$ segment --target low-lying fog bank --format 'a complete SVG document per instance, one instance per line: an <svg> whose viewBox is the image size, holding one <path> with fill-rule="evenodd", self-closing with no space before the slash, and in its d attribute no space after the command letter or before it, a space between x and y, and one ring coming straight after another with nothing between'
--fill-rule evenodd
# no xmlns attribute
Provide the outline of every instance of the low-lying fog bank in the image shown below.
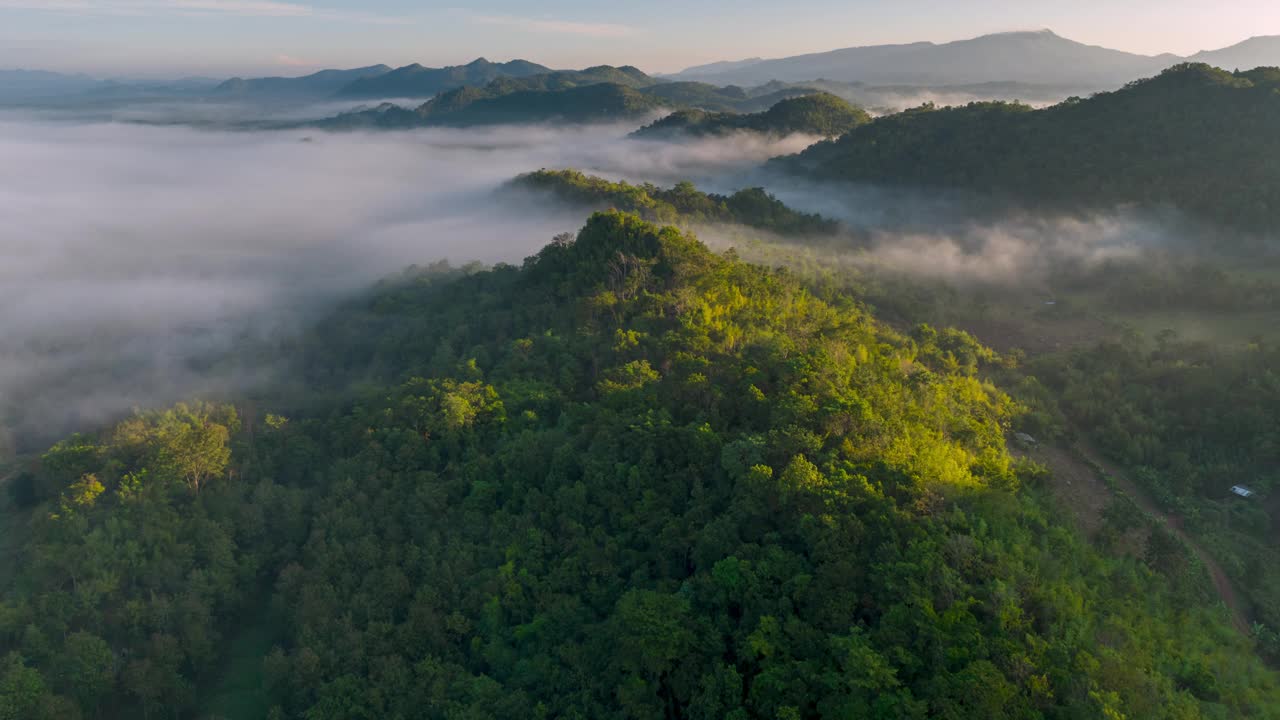
<svg viewBox="0 0 1280 720"><path fill-rule="evenodd" d="M761 184L796 209L820 213L846 222L852 235L809 244L806 257L829 251L833 261L950 280L1004 283L1041 282L1062 267L1135 257L1146 248L1195 244L1183 218L1122 210L1083 217L1001 217L977 219L967 200L942 194L809 185L758 170L767 158L802 150L813 138L768 139L754 134L676 142L626 139L634 125L569 127L499 127L360 133L198 130L188 127L76 121L52 123L26 114L0 113L0 215L6 222L0 237L0 457L11 432L21 444L39 443L141 406L161 405L194 395L240 392L268 379L277 368L243 355L244 349L297 332L345 297L410 264L521 261L557 234L578 229L586 216L549 200L496 191L515 176L539 168L578 168L590 174L667 186L687 179L718 193ZM707 228L703 238L721 245L738 237L730 229Z"/></svg>
<svg viewBox="0 0 1280 720"><path fill-rule="evenodd" d="M517 174L542 167L578 167L603 175L666 183L688 178L703 181L743 171L772 156L798 150L807 142L738 137L674 144L625 140L632 126L546 127L335 134L311 131L231 132L100 122L49 122L25 113L0 113L0 217L6 218L0 238L0 427L40 441L138 407L166 403L194 394L225 392L260 380L271 368L224 370L220 358L244 338L277 336L295 331L334 302L407 265L437 261L520 261L561 232L576 230L584 220L581 212L517 202L493 191Z"/></svg>

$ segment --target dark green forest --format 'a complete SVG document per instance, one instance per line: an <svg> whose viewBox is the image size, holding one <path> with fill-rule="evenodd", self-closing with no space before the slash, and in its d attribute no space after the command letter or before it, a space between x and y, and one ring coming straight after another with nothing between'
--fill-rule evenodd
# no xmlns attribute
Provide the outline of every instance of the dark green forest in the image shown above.
<svg viewBox="0 0 1280 720"><path fill-rule="evenodd" d="M712 112L756 113L766 110L782 100L816 93L820 91L807 85L785 84L770 85L751 88L743 88L731 85L722 87L700 82L662 82L644 88L647 94L663 99L671 106L685 108L695 108Z"/></svg>
<svg viewBox="0 0 1280 720"><path fill-rule="evenodd" d="M423 67L417 63L353 80L339 89L338 95L342 97L367 97L371 98L431 96L461 87L484 85L500 78L521 78L552 73L550 68L524 60L515 60L503 63L493 63L482 57L467 64L440 68Z"/></svg>
<svg viewBox="0 0 1280 720"><path fill-rule="evenodd" d="M362 128L401 129L436 126L470 126L492 124L545 122L550 121L585 123L636 119L659 110L664 105L661 101L627 85L610 82L588 84L555 89L522 89L512 81L500 80L482 88L464 87L440 95L418 108L410 109L387 103L374 109L349 112L321 122L319 126L330 129L358 129Z"/></svg>
<svg viewBox="0 0 1280 720"><path fill-rule="evenodd" d="M871 121L871 117L864 111L833 95L826 93L816 93L780 101L767 110L759 113L709 112L701 109L683 110L667 116L633 133L633 137L646 138L667 138L685 136L723 135L746 131L783 136L798 133L828 137L837 137Z"/></svg>
<svg viewBox="0 0 1280 720"><path fill-rule="evenodd" d="M622 181L615 182L569 170L543 170L523 175L512 181L511 187L546 194L556 201L575 207L595 210L614 209L637 214L647 221L692 226L707 224L737 224L785 236L817 239L840 231L840 224L815 214L804 213L791 209L761 188L747 188L726 196L701 192L693 183L686 181L666 189L647 183L635 185Z"/></svg>
<svg viewBox="0 0 1280 720"><path fill-rule="evenodd" d="M1035 363L1034 376L1050 392L1045 407L1068 418L1110 457L1115 458L1155 501L1175 515L1218 559L1245 597L1264 654L1280 662L1280 554L1275 543L1276 531L1267 513L1277 506L1235 497L1228 490L1237 483L1263 493L1280 487L1280 420L1275 411L1280 405L1280 351L1261 341L1237 350L1181 340L1170 330L1155 339L1108 342Z"/></svg>
<svg viewBox="0 0 1280 720"><path fill-rule="evenodd" d="M849 182L897 190L941 190L1009 217L1090 218L1095 210L1172 208L1188 237L1101 261L1071 252L1042 272L974 280L881 264L875 243L891 242L896 228L858 228L786 205L762 186L724 194L547 169L518 176L486 200L594 212L578 232L560 234L521 264L410 267L328 309L294 337L235 349L274 369L274 385L133 411L0 466L0 720L473 720L519 718L710 720L1093 720L1280 718L1280 272L1268 239L1280 212L1280 70L1232 72L1185 64L1118 90L1037 110L1014 102L919 108L878 118L812 86L773 83L754 89L661 81L629 66L555 72L527 62L436 68L410 67L368 78L370 95L398 83L442 91L416 110L387 105L325 121L333 129L641 120L678 109L633 135L665 140L742 132L839 136L764 168L812 180L836 197ZM919 251L919 266L944 264L944 249Z"/></svg>
<svg viewBox="0 0 1280 720"><path fill-rule="evenodd" d="M990 195L1038 209L1099 208L1127 204L1173 207L1229 225L1257 231L1273 227L1280 214L1280 165L1274 161L1280 153L1280 69L1266 68L1232 73L1201 64L1185 64L1112 92L1071 100L1039 111L1016 103L975 103L962 107L938 108L927 106L879 118L832 142L816 145L798 156L777 161L776 168L814 178L926 188L946 188L977 195Z"/></svg>
<svg viewBox="0 0 1280 720"><path fill-rule="evenodd" d="M1064 445L1085 442L1112 461L1222 565L1240 597L1242 615L1254 624L1250 632L1264 656L1280 661L1280 581L1275 529L1278 448L1280 440L1273 409L1280 407L1273 336L1255 323L1266 323L1279 298L1273 265L1255 260L1246 269L1211 246L1153 249L1135 257L1092 265L1071 261L1060 262L1046 288L949 282L902 274L877 266L873 255L859 255L861 238L845 229L808 234L786 232L787 223L755 223L723 216L721 221L770 231L765 241L739 235L744 256L795 269L814 287L854 297L900 328L935 319L1001 337L1013 348L1011 362L1027 359L1024 366L995 374L1000 383L1029 406L1016 424L1043 440ZM662 217L694 227L708 216L691 202L652 205L651 192L570 172L532 174L561 200L579 205L588 201ZM1164 324L1145 337L1124 319L1150 312L1175 325L1227 324L1244 333L1233 340L1225 329L1221 341L1187 340ZM1228 493L1234 484L1242 484L1270 499L1246 501ZM1029 293L1040 310L1010 317L1008 308L1027 303ZM1132 518L1108 529L1108 535L1135 531ZM1045 335L1067 341L1067 350L1045 344ZM1045 294L1058 300L1043 306ZM1029 339L1036 346L1016 347Z"/></svg>
<svg viewBox="0 0 1280 720"><path fill-rule="evenodd" d="M713 253L687 233L612 211L593 216L578 235L560 237L519 267L408 270L334 313L291 353L309 392L271 408L198 403L137 415L106 431L72 437L51 448L13 487L32 521L1 616L0 717L515 718L1211 718L1268 717L1280 705L1280 683L1212 605L1204 572L1158 542L1141 557L1097 551L1057 514L1044 489L1045 469L1011 457L1004 437L1029 410L990 382L1016 365L959 330L890 329L847 292L812 290L795 274ZM239 694L221 692L230 675L247 673L262 680Z"/></svg>
<svg viewBox="0 0 1280 720"><path fill-rule="evenodd" d="M484 84L456 84L415 109L386 104L373 109L352 111L318 123L329 129L401 129L431 126L459 126L557 121L584 123L639 119L664 109L690 110L697 118L710 111L715 123L699 121L690 131L707 134L728 132L730 123L739 122L738 129L783 134L798 132L831 136L839 135L869 118L862 111L837 98L804 86L767 87L756 90L686 82L662 82L633 67L598 66L576 71L561 71L498 77ZM404 68L369 82L391 81ZM735 121L731 114L744 113ZM396 94L390 88L383 96Z"/></svg>
<svg viewBox="0 0 1280 720"><path fill-rule="evenodd" d="M463 126L505 122L535 122L556 119L578 122L597 122L610 119L623 119L654 111L659 105L659 99L641 95L639 89L655 85L657 81L633 67L597 66L578 71L528 72L513 76L504 74L483 83L456 82L440 87L435 97L415 109L386 104L371 110L357 110L322 121L321 126L337 129L371 128L398 129L435 125ZM402 69L373 80L377 82L394 82ZM381 96L412 93L387 89ZM412 83L420 81L416 73L404 81Z"/></svg>

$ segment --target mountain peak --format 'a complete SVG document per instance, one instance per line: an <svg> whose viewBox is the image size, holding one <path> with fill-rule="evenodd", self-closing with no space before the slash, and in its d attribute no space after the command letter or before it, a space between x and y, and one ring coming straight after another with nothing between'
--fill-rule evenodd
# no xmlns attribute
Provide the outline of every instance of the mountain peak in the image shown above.
<svg viewBox="0 0 1280 720"><path fill-rule="evenodd" d="M956 41L960 43L977 43L1006 40L1037 41L1060 41L1073 42L1046 28L1035 30L1019 30L991 33L966 40Z"/></svg>
<svg viewBox="0 0 1280 720"><path fill-rule="evenodd" d="M988 34L979 38L984 37L1020 36L1037 37L1051 37L1056 38L1061 37L1052 30L1045 27L1040 29L1032 29L1016 30L993 33Z"/></svg>
<svg viewBox="0 0 1280 720"><path fill-rule="evenodd" d="M1193 61L1204 62L1228 69L1238 68L1243 69L1267 66L1280 66L1280 36L1272 35L1263 35L1249 38L1239 43L1222 49L1202 51L1188 58Z"/></svg>
<svg viewBox="0 0 1280 720"><path fill-rule="evenodd" d="M833 81L878 86L946 87L996 82L1048 86L1086 93L1114 89L1137 78L1148 77L1186 59L1169 55L1154 57L1087 44L1058 34L1048 27L995 33L940 43L927 42L853 47L754 62L722 62L691 68L672 77L683 80L702 80L719 84L758 85L774 80L794 83L823 78ZM1192 59L1230 68L1280 64L1280 44L1264 37L1230 49L1201 54Z"/></svg>

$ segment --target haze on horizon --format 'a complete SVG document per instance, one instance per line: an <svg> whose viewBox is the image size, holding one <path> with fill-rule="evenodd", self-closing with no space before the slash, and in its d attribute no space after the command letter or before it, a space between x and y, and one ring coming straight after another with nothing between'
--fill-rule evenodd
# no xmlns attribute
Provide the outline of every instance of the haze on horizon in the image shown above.
<svg viewBox="0 0 1280 720"><path fill-rule="evenodd" d="M890 3L883 0L798 0L792 3L736 3L714 0L693 6L673 0L652 0L642 5L601 5L580 0L549 0L534 10L513 0L488 0L460 8L393 0L0 0L0 68L27 68L110 76L151 77L258 75L300 75L328 67L354 67L379 63L445 65L461 63L482 55L492 60L523 58L558 67L634 64L650 72L673 72L695 64L752 57L776 57L864 45L923 41L946 42L1000 31L1049 29L1076 41L1147 55L1170 53L1182 55L1229 46L1254 36L1280 33L1280 6L1264 0L1242 0L1225 5L1139 0L1121 6L1101 0L1070 3L1003 0L912 0Z"/></svg>

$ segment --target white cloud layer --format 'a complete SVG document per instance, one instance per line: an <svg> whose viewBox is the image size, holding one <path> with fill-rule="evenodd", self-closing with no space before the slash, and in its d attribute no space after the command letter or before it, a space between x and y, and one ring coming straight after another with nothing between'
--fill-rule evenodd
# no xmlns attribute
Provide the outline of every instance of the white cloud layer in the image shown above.
<svg viewBox="0 0 1280 720"><path fill-rule="evenodd" d="M550 128L540 127L336 134L311 131L243 132L204 131L182 128L0 114L0 217L5 218L0 238L0 436L7 424L25 437L49 437L109 419L136 406L162 405L194 395L237 393L270 377L270 370L239 356L232 370L225 358L263 338L287 337L343 298L412 263L522 260L558 234L580 228L586 213L494 193L514 175L543 167L578 167L597 174L670 183L683 178L704 179L738 172L781 152L798 150L803 141L775 144L740 137L682 146L625 140L629 127ZM167 105L139 107L153 121L166 122L158 113L180 111Z"/></svg>

